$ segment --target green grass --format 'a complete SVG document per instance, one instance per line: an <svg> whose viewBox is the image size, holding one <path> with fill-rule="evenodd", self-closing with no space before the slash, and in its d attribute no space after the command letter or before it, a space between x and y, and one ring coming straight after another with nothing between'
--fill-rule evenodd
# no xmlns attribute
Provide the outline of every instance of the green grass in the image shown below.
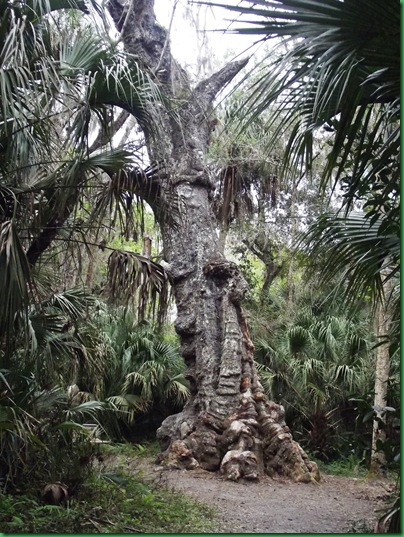
<svg viewBox="0 0 404 537"><path fill-rule="evenodd" d="M187 533L209 533L215 531L215 510L176 491L165 488L159 483L151 483L142 478L142 472L136 463L146 457L154 458L159 451L157 443L150 442L136 445L129 444L101 445L99 449L104 461L92 475L80 488L77 494L71 498L67 507L47 505L36 495L25 490L23 494L0 494L0 531L4 533Z"/></svg>
<svg viewBox="0 0 404 537"><path fill-rule="evenodd" d="M367 468L362 465L362 461L356 458L352 457L346 459L342 459L325 463L325 462L319 460L312 456L310 456L310 459L316 462L321 473L340 476L347 477L364 477L368 476L369 472Z"/></svg>
<svg viewBox="0 0 404 537"><path fill-rule="evenodd" d="M45 505L35 497L28 495L12 495L0 494L0 527L2 532L7 533L141 533L208 533L214 531L214 510L188 498L180 493L150 484L143 483L136 479L122 474L110 474L91 479L82 488L77 496L71 500L67 507Z"/></svg>
<svg viewBox="0 0 404 537"><path fill-rule="evenodd" d="M145 457L154 458L162 451L157 441L144 441L144 442L135 444L129 443L104 444L99 448L102 452L108 455L124 456L129 457Z"/></svg>

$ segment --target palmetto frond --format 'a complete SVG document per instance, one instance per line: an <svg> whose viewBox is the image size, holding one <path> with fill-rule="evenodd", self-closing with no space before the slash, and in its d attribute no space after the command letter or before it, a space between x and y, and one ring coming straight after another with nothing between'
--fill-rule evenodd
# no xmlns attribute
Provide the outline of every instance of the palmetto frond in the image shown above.
<svg viewBox="0 0 404 537"><path fill-rule="evenodd" d="M287 335L288 339L290 352L292 355L296 355L304 353L307 349L310 344L311 340L311 336L310 332L301 326L295 325L290 328Z"/></svg>
<svg viewBox="0 0 404 537"><path fill-rule="evenodd" d="M26 316L26 309L29 303L30 297L30 289L32 278L29 264L13 221L6 221L0 225L0 294L1 298L0 305L0 337L6 334L11 335L18 326L18 321L17 316Z"/></svg>
<svg viewBox="0 0 404 537"><path fill-rule="evenodd" d="M169 379L166 385L165 398L168 400L172 400L176 406L180 408L187 401L190 396L190 392L189 388L185 384L185 380L183 374L181 374L176 376Z"/></svg>
<svg viewBox="0 0 404 537"><path fill-rule="evenodd" d="M371 326L367 309L353 312L348 317L344 301L333 300L334 294L329 292L335 285L330 281L328 286L320 291L312 286L296 297L293 315L288 310L286 322L280 324L276 334L269 333L255 341L257 366L264 387L271 399L282 403L285 407L287 420L294 423L296 429L308 427L312 428L314 423L320 424L322 417L331 410L349 407L349 398L372 390L372 384L374 380L373 351L374 339L371 335ZM285 307L281 303L272 314L279 315ZM280 291L274 287L271 291L272 295ZM342 416L335 414L333 423Z"/></svg>
<svg viewBox="0 0 404 537"><path fill-rule="evenodd" d="M148 74L141 69L133 56L126 55L116 46L112 46L107 35L95 32L87 24L69 25L66 17L61 32L49 13L57 9L72 8L87 12L100 10L95 2L38 0L34 2L5 2L0 7L0 56L2 67L0 74L0 222L2 228L1 256L8 256L2 260L0 290L4 300L0 306L0 332L11 331L18 312L22 313L32 298L28 295L32 279L31 270L55 241L67 248L72 239L78 218L89 215L89 226L99 224L105 204L98 207L97 223L91 221L91 206L100 187L110 180L118 190L120 182L116 177L136 175L135 161L128 151L107 145L113 134L113 107L125 108L134 116L150 137L153 133L147 129L149 114L156 115L156 103L161 97L159 91ZM164 275L161 268L151 262L138 259L136 271L137 281L149 297L159 292L161 312L165 303ZM98 131L103 133L104 145L91 152L88 138ZM51 293L41 285L35 296L45 298ZM52 336L52 346L66 343L61 336ZM150 177L146 172L142 191L135 194L146 193ZM159 192L154 192L155 207L159 206ZM145 308L146 296L142 294L141 308ZM152 281L148 284L145 280L148 276ZM162 212L167 210L168 199ZM33 335L32 324L28 329Z"/></svg>
<svg viewBox="0 0 404 537"><path fill-rule="evenodd" d="M41 463L46 464L55 450L56 457L60 457L59 449L63 446L69 454L75 437L73 433L83 432L81 425L85 420L100 424L100 419L107 410L107 405L94 401L72 406L67 394L60 387L55 387L49 390L40 389L33 375L28 376L10 371L3 370L0 376L0 387L2 395L0 402L0 460L2 472L2 478L6 480L5 486L12 484L29 468L30 473L34 469L38 458L43 458Z"/></svg>
<svg viewBox="0 0 404 537"><path fill-rule="evenodd" d="M119 395L111 396L107 398L107 402L120 413L129 424L133 424L137 416L142 413L147 412L150 406L150 401L146 400L142 397L137 395L129 394L125 394L123 395Z"/></svg>
<svg viewBox="0 0 404 537"><path fill-rule="evenodd" d="M76 288L72 288L59 293L54 294L51 298L42 303L42 308L56 308L73 320L77 320L85 316L88 312L89 308L93 307L95 303L95 298L84 287L78 287Z"/></svg>
<svg viewBox="0 0 404 537"><path fill-rule="evenodd" d="M311 169L313 150L313 135L318 127L324 127L334 134L325 177L329 178L336 169L335 180L343 176L354 151L357 160L350 171L348 193L351 200L354 192L368 189L370 184L383 184L383 202L388 200L389 185L399 185L398 155L399 139L400 53L400 9L398 0L389 0L381 4L376 0L310 0L248 1L246 7L224 5L230 10L250 17L246 18L247 27L235 27L234 32L256 35L264 39L282 38L278 51L270 53L276 60L267 59L260 78L253 86L247 100L251 121L270 106L275 113L274 118L282 117L282 122L274 134L275 141L286 128L293 131L288 138L286 161L289 165L301 160ZM210 5L220 5L211 1Z"/></svg>
<svg viewBox="0 0 404 537"><path fill-rule="evenodd" d="M399 271L400 247L399 228L385 216L381 214L377 220L369 221L364 213L353 213L346 217L333 214L324 215L311 225L301 239L301 243L305 244L310 253L310 258L313 266L321 267L321 280L325 282L341 274L343 280L347 282L346 295L352 297L364 296L371 290L375 296L383 294L383 280L386 276L390 279L398 275Z"/></svg>
<svg viewBox="0 0 404 537"><path fill-rule="evenodd" d="M157 304L158 312L157 317L160 323L164 319L167 308L168 300L169 284L167 276L163 268L149 259L141 255L132 252L114 251L110 256L108 262L108 273L110 296L115 300L120 301L126 304L137 297L139 308L139 318L143 319L146 313L147 304L155 308Z"/></svg>

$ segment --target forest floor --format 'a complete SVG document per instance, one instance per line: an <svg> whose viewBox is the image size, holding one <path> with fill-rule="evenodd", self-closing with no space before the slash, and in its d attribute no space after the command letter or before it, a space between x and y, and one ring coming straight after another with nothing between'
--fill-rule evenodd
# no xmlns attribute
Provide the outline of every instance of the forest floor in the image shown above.
<svg viewBox="0 0 404 537"><path fill-rule="evenodd" d="M201 470L170 470L155 465L151 459L141 458L133 465L127 460L127 472L132 470L147 481L153 481L164 487L180 491L217 510L217 533L368 533L374 531L376 520L381 517L379 510L384 508L395 483L390 480L358 477L346 477L323 474L319 484L309 484L293 483L285 479L264 477L258 482L232 482L224 479L218 474Z"/></svg>

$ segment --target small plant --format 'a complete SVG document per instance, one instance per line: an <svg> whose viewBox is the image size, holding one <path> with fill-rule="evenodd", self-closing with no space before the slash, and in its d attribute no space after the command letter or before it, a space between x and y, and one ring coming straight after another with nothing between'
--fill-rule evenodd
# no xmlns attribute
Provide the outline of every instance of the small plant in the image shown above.
<svg viewBox="0 0 404 537"><path fill-rule="evenodd" d="M346 458L325 462L316 458L311 456L311 459L315 460L318 465L320 472L327 474L348 477L359 477L357 476L365 477L368 473L368 471L364 465L365 457L359 458L352 453Z"/></svg>
<svg viewBox="0 0 404 537"><path fill-rule="evenodd" d="M91 401L76 405L72 404L67 395L62 389L56 387L49 390L40 389L34 375L28 378L21 374L3 371L0 388L4 385L3 396L0 402L0 483L4 490L24 489L41 490L46 484L60 482L68 485L70 495L88 478L91 472L91 463L97 454L97 448L91 441L86 430L82 424L85 420L97 421L97 415L104 411L104 405L95 401Z"/></svg>
<svg viewBox="0 0 404 537"><path fill-rule="evenodd" d="M392 502L388 507L384 509L382 515L378 521L376 529L376 533L394 533L401 534L401 502L400 493L399 491L393 494L395 497Z"/></svg>

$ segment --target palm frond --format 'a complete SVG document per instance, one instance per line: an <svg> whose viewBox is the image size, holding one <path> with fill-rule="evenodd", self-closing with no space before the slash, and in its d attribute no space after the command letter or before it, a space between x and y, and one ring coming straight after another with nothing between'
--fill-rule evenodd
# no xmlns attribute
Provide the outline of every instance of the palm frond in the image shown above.
<svg viewBox="0 0 404 537"><path fill-rule="evenodd" d="M42 308L46 308L50 307L56 308L73 320L76 320L85 316L89 309L95 304L95 300L94 296L90 294L88 290L83 287L75 287L77 288L72 288L59 293L54 294L50 299L42 302Z"/></svg>
<svg viewBox="0 0 404 537"><path fill-rule="evenodd" d="M182 374L177 376L169 379L167 385L165 397L169 400L171 399L177 407L181 408L190 396L190 391L188 387L184 384L185 380Z"/></svg>
<svg viewBox="0 0 404 537"><path fill-rule="evenodd" d="M248 122L254 121L263 111L271 109L273 113L268 127L278 124L268 145L286 133L288 141L285 157L285 170L300 163L311 169L316 131L321 127L332 133L331 148L324 177L324 186L330 178L335 182L348 173L346 199L349 207L359 192L372 194L371 185L382 185L382 189L371 203L380 206L389 202L392 187L396 198L399 192L399 177L398 154L399 145L400 53L400 10L398 0L388 0L381 6L377 0L312 0L308 3L304 0L262 0L258 2L248 1L246 7L209 3L252 17L246 20L246 27L241 27L239 19L232 28L233 32L257 35L264 40L277 39L278 44L261 68L260 76L253 84L244 104L245 115L249 116ZM351 166L351 158L354 153L355 163Z"/></svg>
<svg viewBox="0 0 404 537"><path fill-rule="evenodd" d="M146 307L150 303L154 312L157 307L157 317L160 322L164 318L168 300L168 279L164 270L160 265L141 255L131 252L120 251L116 250L110 256L108 262L108 269L109 291L111 298L118 301L123 301L126 305L136 297L139 308L139 318L143 319L146 313Z"/></svg>
<svg viewBox="0 0 404 537"><path fill-rule="evenodd" d="M6 333L9 338L17 327L17 314L26 318L27 309L30 299L30 289L32 285L32 281L30 267L25 252L23 248L14 221L6 221L0 225L0 293L2 298L0 308L0 333L3 337Z"/></svg>
<svg viewBox="0 0 404 537"><path fill-rule="evenodd" d="M309 331L302 327L297 325L298 326L292 326L288 331L288 339L290 351L292 355L295 355L303 353L306 350L310 343L311 335Z"/></svg>
<svg viewBox="0 0 404 537"><path fill-rule="evenodd" d="M342 282L347 282L345 293L347 297L355 299L359 296L364 296L371 290L374 296L381 296L383 292L383 278L394 278L399 272L400 247L399 228L391 227L391 221L387 221L387 217L380 215L377 220L369 221L364 213L353 213L347 217L342 217L335 214L324 215L318 218L301 238L300 244L304 244L309 252L312 265L321 266L321 281L325 282L342 274Z"/></svg>

